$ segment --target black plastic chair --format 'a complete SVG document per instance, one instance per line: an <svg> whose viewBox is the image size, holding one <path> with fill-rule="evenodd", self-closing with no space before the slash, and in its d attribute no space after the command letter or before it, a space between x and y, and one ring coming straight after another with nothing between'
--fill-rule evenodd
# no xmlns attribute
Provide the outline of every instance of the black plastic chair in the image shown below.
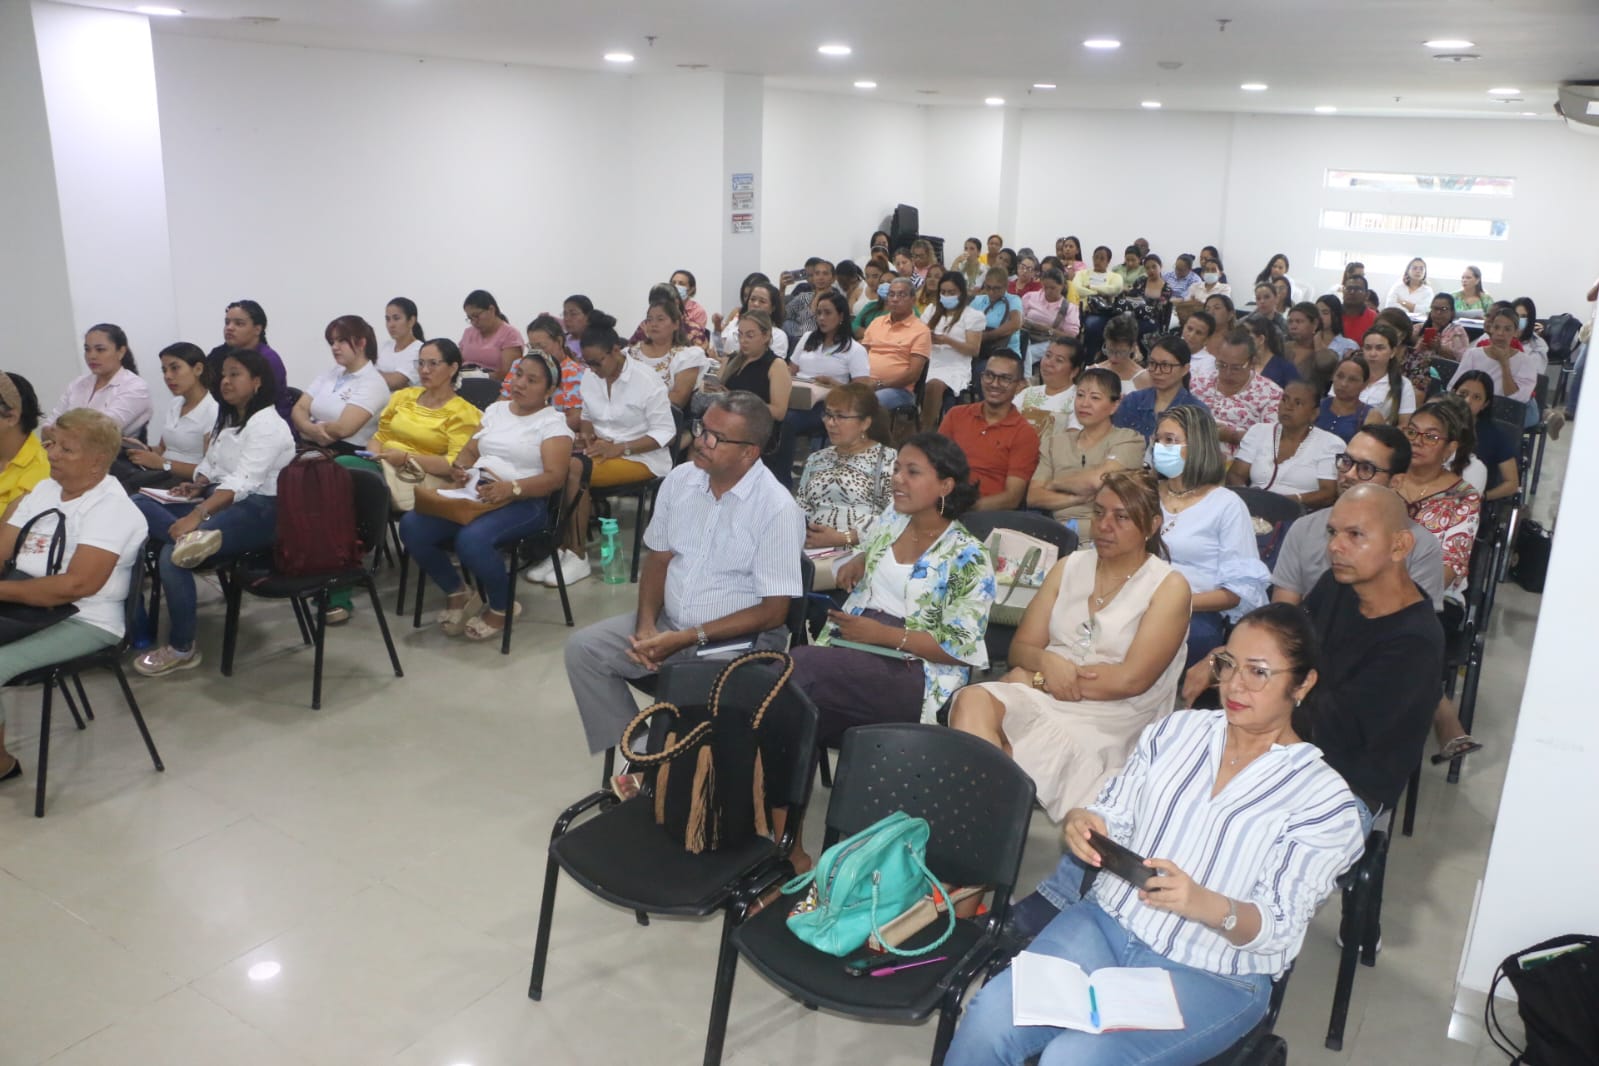
<svg viewBox="0 0 1599 1066"><path fill-rule="evenodd" d="M1055 545L1062 559L1077 549L1079 542L1079 535L1052 517L1026 511L971 511L960 519L972 535L986 543L995 529L1010 529ZM998 664L1008 662L1008 651L1017 627L996 624L991 621L985 633L985 643L990 661L991 671Z"/></svg>
<svg viewBox="0 0 1599 1066"><path fill-rule="evenodd" d="M122 658L129 648L140 592L139 569L136 561L125 606L123 638L118 643L86 655L42 667L13 678L5 687L12 688L42 685L40 730L35 771L36 778L34 814L37 819L44 816L51 728L53 691L59 689L79 730L86 729L84 717L94 721L94 714L81 680L81 673L97 668L106 668L113 672L157 772L164 772L164 766L122 666ZM72 689L66 684L70 678Z"/></svg>
<svg viewBox="0 0 1599 1066"><path fill-rule="evenodd" d="M1378 945L1381 939L1380 915L1383 884L1391 832L1392 812L1386 811L1378 815L1366 842L1364 854L1341 880L1342 892L1341 953L1325 1046L1332 1051L1342 1051L1344 1033L1357 963L1370 967L1375 965Z"/></svg>
<svg viewBox="0 0 1599 1066"><path fill-rule="evenodd" d="M480 410L485 410L500 399L502 380L492 375L488 377L461 377L457 385L457 393Z"/></svg>
<svg viewBox="0 0 1599 1066"><path fill-rule="evenodd" d="M693 855L655 823L653 798L647 792L623 803L607 790L598 790L564 810L552 829L528 996L541 1001L559 876L562 870L591 894L634 912L641 926L650 914L702 917L724 911L717 982L725 972L730 980L735 961L729 942L734 929L760 895L751 886L766 884L759 874L785 866L809 797L817 722L816 708L798 686L786 685L768 711L760 737L765 787L771 806L788 810L785 833L779 841L759 837L743 847ZM680 705L703 704L725 662L674 663L661 673L661 699ZM767 694L772 674L752 666L734 673L724 685L723 697L751 707ZM668 725L664 715L651 722L650 751L662 749ZM713 1014L711 1031L719 1043L726 1010L719 1019ZM597 809L598 815L574 826L581 814Z"/></svg>
<svg viewBox="0 0 1599 1066"><path fill-rule="evenodd" d="M1292 498L1257 487L1238 486L1229 489L1245 503L1251 517L1260 519L1270 524L1271 531L1265 534L1257 533L1256 538L1261 560L1269 569L1274 567L1277 555L1289 526L1305 513L1304 506Z"/></svg>
<svg viewBox="0 0 1599 1066"><path fill-rule="evenodd" d="M1429 362L1430 367L1436 372L1442 390L1447 390L1448 384L1459 370L1459 360L1445 357L1433 356Z"/></svg>
<svg viewBox="0 0 1599 1066"><path fill-rule="evenodd" d="M304 639L314 647L312 709L320 709L328 601L332 591L359 587L367 590L396 678L404 676L375 584L375 569L379 548L386 533L390 502L387 486L380 475L364 470L348 470L353 483L357 534L367 553L356 567L336 573L306 576L279 575L271 567L270 560L253 557L239 560L229 567L223 584L226 606L222 668L223 677L232 675L239 625L240 608L244 591L265 599L288 599L293 607Z"/></svg>
<svg viewBox="0 0 1599 1066"><path fill-rule="evenodd" d="M1539 413L1539 421L1532 426L1524 427L1522 439L1524 452L1531 469L1531 477L1527 493L1528 498L1536 494L1541 477L1541 469L1548 432L1548 417L1550 410L1550 382L1547 374L1539 374L1536 379L1533 397Z"/></svg>
<svg viewBox="0 0 1599 1066"><path fill-rule="evenodd" d="M875 1022L920 1022L937 1011L939 1020L931 1061L941 1063L955 1028L966 988L985 968L999 945L1025 843L1035 791L1031 779L997 748L972 736L925 723L858 726L845 733L836 781L827 811L826 846L853 834L897 810L928 820L931 830L926 859L933 874L951 885L990 885L994 897L987 915L958 921L955 932L938 951L949 959L897 974L892 981L863 981L845 973L841 960L805 945L787 928L786 919L794 898L784 897L732 931L732 947L757 973L802 1002ZM706 1066L720 1063L737 962L727 959L729 965L719 966L705 1057ZM940 928L924 930L907 942L911 948L931 941ZM777 870L760 890L780 883L789 870Z"/></svg>

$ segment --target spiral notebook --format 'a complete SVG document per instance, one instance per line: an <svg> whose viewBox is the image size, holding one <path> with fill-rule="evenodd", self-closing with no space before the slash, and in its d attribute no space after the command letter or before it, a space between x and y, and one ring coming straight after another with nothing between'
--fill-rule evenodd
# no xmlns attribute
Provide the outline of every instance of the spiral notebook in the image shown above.
<svg viewBox="0 0 1599 1066"><path fill-rule="evenodd" d="M1023 951L1012 963L1013 1025L1046 1026L1096 1033L1122 1029L1179 1030L1186 1027L1169 973L1161 968L1104 967L1090 974L1069 960Z"/></svg>

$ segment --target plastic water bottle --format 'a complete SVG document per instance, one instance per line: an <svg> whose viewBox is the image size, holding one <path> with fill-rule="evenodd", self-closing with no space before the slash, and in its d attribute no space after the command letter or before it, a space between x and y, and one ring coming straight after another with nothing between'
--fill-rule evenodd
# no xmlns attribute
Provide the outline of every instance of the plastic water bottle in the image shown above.
<svg viewBox="0 0 1599 1066"><path fill-rule="evenodd" d="M623 584L628 582L629 576L621 547L617 520L613 518L600 518L601 536L600 556L601 562L601 578L604 583L613 584Z"/></svg>

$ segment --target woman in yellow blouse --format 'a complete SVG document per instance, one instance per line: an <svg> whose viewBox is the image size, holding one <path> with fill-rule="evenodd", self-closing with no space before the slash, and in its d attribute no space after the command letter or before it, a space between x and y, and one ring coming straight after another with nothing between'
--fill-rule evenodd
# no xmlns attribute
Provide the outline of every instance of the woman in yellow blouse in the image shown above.
<svg viewBox="0 0 1599 1066"><path fill-rule="evenodd" d="M0 373L0 526L9 519L20 500L39 482L50 476L49 461L36 433L41 414L34 388L22 375Z"/></svg>
<svg viewBox="0 0 1599 1066"><path fill-rule="evenodd" d="M449 479L454 457L480 428L482 411L458 394L455 387L463 356L455 342L442 338L425 342L418 354L417 369L421 386L395 391L380 416L379 427L367 445L373 457L398 469L412 459L427 473Z"/></svg>

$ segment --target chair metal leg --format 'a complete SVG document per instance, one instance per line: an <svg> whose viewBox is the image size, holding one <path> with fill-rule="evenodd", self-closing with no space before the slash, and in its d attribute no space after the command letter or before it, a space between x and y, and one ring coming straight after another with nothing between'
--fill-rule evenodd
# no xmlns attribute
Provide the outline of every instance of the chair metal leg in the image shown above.
<svg viewBox="0 0 1599 1066"><path fill-rule="evenodd" d="M326 618L328 606L328 595L325 589L317 593L317 606L314 633L314 663L312 709L316 710L320 709L325 646Z"/></svg>
<svg viewBox="0 0 1599 1066"><path fill-rule="evenodd" d="M528 993L529 998L536 1001L541 1000L559 873L559 866L552 857L547 859L546 874L535 946L535 955L532 968Z"/></svg>
<svg viewBox="0 0 1599 1066"><path fill-rule="evenodd" d="M930 1066L942 1066L961 1014L959 990L953 990L941 1007L932 1055L930 1061Z"/></svg>
<svg viewBox="0 0 1599 1066"><path fill-rule="evenodd" d="M1480 630L1474 637L1467 663L1459 707L1459 713L1462 726L1469 735L1473 727L1475 708L1485 648L1486 634ZM1458 783L1464 757L1457 757L1450 762L1447 778L1448 783Z"/></svg>
<svg viewBox="0 0 1599 1066"><path fill-rule="evenodd" d="M73 684L85 718L89 721L94 721L95 717L91 703L83 686L79 675L75 674L72 677Z"/></svg>
<svg viewBox="0 0 1599 1066"><path fill-rule="evenodd" d="M516 582L518 575L519 552L513 547L509 554L508 563L508 586L510 590L510 602L503 619L500 654L509 656L514 619L516 612Z"/></svg>
<svg viewBox="0 0 1599 1066"><path fill-rule="evenodd" d="M226 607L221 672L224 677L232 675L238 632L242 591L237 581L229 578L225 571L218 571L224 593Z"/></svg>
<svg viewBox="0 0 1599 1066"><path fill-rule="evenodd" d="M634 912L635 916L636 924L642 927L648 927L650 924L650 918L647 912L640 910Z"/></svg>
<svg viewBox="0 0 1599 1066"><path fill-rule="evenodd" d="M291 598L290 602L301 634L303 643L308 646L312 644L312 638L308 618L308 614L305 604L297 598Z"/></svg>
<svg viewBox="0 0 1599 1066"><path fill-rule="evenodd" d="M833 784L830 757L826 748L819 748L819 767L821 783L824 788L831 789Z"/></svg>
<svg viewBox="0 0 1599 1066"><path fill-rule="evenodd" d="M703 1062L705 1066L720 1066L738 962L738 953L731 943L732 933L737 921L735 912L744 908L730 906L725 909Z"/></svg>
<svg viewBox="0 0 1599 1066"><path fill-rule="evenodd" d="M1541 471L1547 439L1547 431L1540 431L1536 436L1535 448L1532 475L1529 491L1529 497L1536 495L1541 477Z"/></svg>
<svg viewBox="0 0 1599 1066"><path fill-rule="evenodd" d="M637 499L638 504L631 567L631 582L635 584L639 581L639 575L644 532L646 520L646 502L651 493L647 491L640 494Z"/></svg>
<svg viewBox="0 0 1599 1066"><path fill-rule="evenodd" d="M121 689L130 712L135 721L152 761L154 769L158 772L164 772L164 764L155 745L139 706L132 691L120 662L112 663L112 668Z"/></svg>
<svg viewBox="0 0 1599 1066"><path fill-rule="evenodd" d="M403 616L407 599L406 595L408 587L409 571L410 567L408 555L402 552L399 558L400 577L395 609L397 615ZM425 579L420 574L419 581Z"/></svg>
<svg viewBox="0 0 1599 1066"><path fill-rule="evenodd" d="M566 627L574 627L574 620L569 599L568 590L560 560L561 547L557 545L551 557L553 565L553 571L556 579L558 592L562 607Z"/></svg>
<svg viewBox="0 0 1599 1066"><path fill-rule="evenodd" d="M404 676L403 671L381 603L375 581L368 575L363 582L372 604L374 615L378 623L395 676L399 678Z"/></svg>
<svg viewBox="0 0 1599 1066"><path fill-rule="evenodd" d="M49 681L43 686L40 730L36 771L36 792L34 812L36 818L42 818L44 813L48 764L49 743L50 739L53 683Z"/></svg>
<svg viewBox="0 0 1599 1066"><path fill-rule="evenodd" d="M1402 830L1403 834L1408 837L1413 835L1414 823L1418 803L1421 769L1419 764L1412 774L1407 785Z"/></svg>
<svg viewBox="0 0 1599 1066"><path fill-rule="evenodd" d="M76 726L80 731L86 729L86 724L80 714L73 696L64 677L59 677L52 684L58 685Z"/></svg>
<svg viewBox="0 0 1599 1066"><path fill-rule="evenodd" d="M421 628L426 582L425 575L419 571L414 597L413 622L413 629Z"/></svg>
<svg viewBox="0 0 1599 1066"><path fill-rule="evenodd" d="M603 757L601 789L608 789L615 770L616 747L606 748Z"/></svg>
<svg viewBox="0 0 1599 1066"><path fill-rule="evenodd" d="M1375 960L1375 940L1373 916L1377 905L1376 894L1381 888L1381 869L1385 862L1388 838L1384 833L1378 841L1378 854L1363 856L1343 891L1341 933L1343 941L1333 1003L1325 1045L1330 1050L1341 1051L1356 969L1363 954L1369 955L1371 965Z"/></svg>

